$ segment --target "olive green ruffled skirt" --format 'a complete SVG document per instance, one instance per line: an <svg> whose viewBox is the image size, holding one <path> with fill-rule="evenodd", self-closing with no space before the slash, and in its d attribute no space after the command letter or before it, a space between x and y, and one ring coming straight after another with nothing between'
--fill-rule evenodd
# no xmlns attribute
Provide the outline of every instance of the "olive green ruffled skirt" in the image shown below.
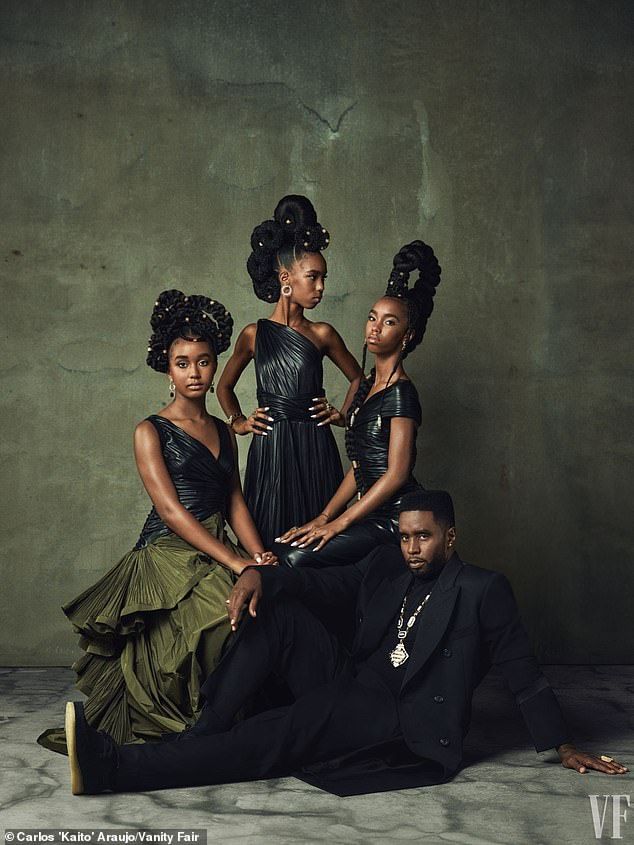
<svg viewBox="0 0 634 845"><path fill-rule="evenodd" d="M98 582L62 608L80 637L80 646L86 653L72 666L77 674L77 688L86 694L85 710L88 721L95 728L107 731L119 743L158 740L164 733L177 732L194 723L201 706L200 685L217 664L230 631L225 602L231 591L235 578L229 571L199 552L175 534L169 534L127 554ZM202 523L210 533L236 554L246 556L226 537L222 515L214 514ZM66 753L64 729L50 729L38 737L38 743L51 750Z"/></svg>

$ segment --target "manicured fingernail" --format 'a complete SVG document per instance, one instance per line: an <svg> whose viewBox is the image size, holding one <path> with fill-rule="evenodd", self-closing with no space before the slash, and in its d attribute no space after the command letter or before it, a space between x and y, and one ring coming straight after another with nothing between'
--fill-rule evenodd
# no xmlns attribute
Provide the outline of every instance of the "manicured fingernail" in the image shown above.
<svg viewBox="0 0 634 845"><path fill-rule="evenodd" d="M301 544L300 543L299 548L304 548L306 544Z"/></svg>
<svg viewBox="0 0 634 845"><path fill-rule="evenodd" d="M274 430L273 429L273 427L271 426L267 426L267 429L270 431Z"/></svg>
<svg viewBox="0 0 634 845"><path fill-rule="evenodd" d="M268 418L269 421L273 422L274 420L274 418L270 416Z"/></svg>
<svg viewBox="0 0 634 845"><path fill-rule="evenodd" d="M318 401L324 397L315 397L311 400L314 401Z"/></svg>
<svg viewBox="0 0 634 845"><path fill-rule="evenodd" d="M323 426L325 423L326 422L321 422L317 424L317 427Z"/></svg>
<svg viewBox="0 0 634 845"><path fill-rule="evenodd" d="M313 419L314 419L318 416L316 414L312 414L310 418Z"/></svg>
<svg viewBox="0 0 634 845"><path fill-rule="evenodd" d="M297 541L295 541L290 544L293 548L294 547L298 545Z"/></svg>
<svg viewBox="0 0 634 845"><path fill-rule="evenodd" d="M264 408L265 411L269 411L270 410L270 406L268 406Z"/></svg>
<svg viewBox="0 0 634 845"><path fill-rule="evenodd" d="M280 542L280 538L278 537L274 539L274 542Z"/></svg>
<svg viewBox="0 0 634 845"><path fill-rule="evenodd" d="M315 407L313 406L311 406L307 409L310 411L315 410Z"/></svg>

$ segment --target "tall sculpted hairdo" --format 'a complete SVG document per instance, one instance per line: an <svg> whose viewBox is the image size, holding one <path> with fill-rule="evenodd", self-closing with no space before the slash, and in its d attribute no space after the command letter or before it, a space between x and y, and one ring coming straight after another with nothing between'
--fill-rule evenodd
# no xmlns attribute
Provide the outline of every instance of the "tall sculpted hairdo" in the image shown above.
<svg viewBox="0 0 634 845"><path fill-rule="evenodd" d="M422 340L428 320L433 310L434 304L433 300L441 277L441 268L432 248L419 239L403 246L394 257L392 270L389 277L385 295L406 301L408 311L408 323L411 334L402 356L404 359ZM409 286L410 275L418 270L418 274L412 287Z"/></svg>
<svg viewBox="0 0 634 845"><path fill-rule="evenodd" d="M273 302L278 301L280 294L280 285L278 274L279 266L287 266L307 252L319 252L328 247L330 239L328 231L319 224L315 210L309 199L301 195L287 195L278 202L274 212L273 219L267 220L256 226L251 235L251 253L247 261L247 269L251 278L256 296L264 301Z"/></svg>
<svg viewBox="0 0 634 845"><path fill-rule="evenodd" d="M186 340L203 340L208 342L217 356L229 348L233 327L233 320L231 315L222 304L205 296L196 294L188 296L175 289L162 291L155 303L150 322L153 330L148 342L146 363L156 371L166 373L168 369L170 345L178 338Z"/></svg>

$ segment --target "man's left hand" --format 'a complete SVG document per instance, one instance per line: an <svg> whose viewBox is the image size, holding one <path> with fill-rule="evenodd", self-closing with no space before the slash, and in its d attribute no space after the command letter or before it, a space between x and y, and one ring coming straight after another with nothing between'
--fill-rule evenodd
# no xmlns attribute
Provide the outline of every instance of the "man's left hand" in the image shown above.
<svg viewBox="0 0 634 845"><path fill-rule="evenodd" d="M556 748L562 764L565 768L573 769L580 773L585 773L589 770L596 770L610 775L627 773L630 770L613 759L605 760L577 749L572 744L565 744Z"/></svg>

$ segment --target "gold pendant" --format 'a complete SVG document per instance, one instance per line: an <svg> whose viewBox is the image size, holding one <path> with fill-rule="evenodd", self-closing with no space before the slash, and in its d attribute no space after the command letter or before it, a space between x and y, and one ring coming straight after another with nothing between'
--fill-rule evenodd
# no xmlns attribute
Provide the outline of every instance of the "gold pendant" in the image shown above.
<svg viewBox="0 0 634 845"><path fill-rule="evenodd" d="M400 641L394 649L390 653L390 661L393 667L396 668L402 665L409 658L409 654L408 654L402 641Z"/></svg>

